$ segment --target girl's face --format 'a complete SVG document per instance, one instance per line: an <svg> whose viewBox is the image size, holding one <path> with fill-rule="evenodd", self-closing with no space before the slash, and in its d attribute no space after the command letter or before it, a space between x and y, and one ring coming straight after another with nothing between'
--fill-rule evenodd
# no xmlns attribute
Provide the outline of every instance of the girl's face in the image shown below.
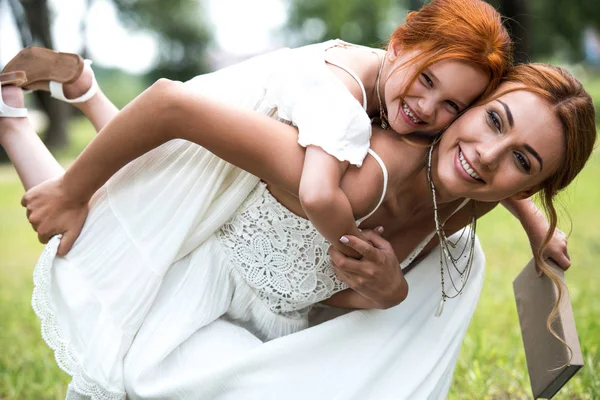
<svg viewBox="0 0 600 400"><path fill-rule="evenodd" d="M565 154L565 140L561 123L549 104L539 96L525 90L516 90L486 104L469 109L450 126L442 136L437 153L436 164L440 190L452 196L468 198L483 201L499 201L515 195L519 198L527 197L536 192L540 184L556 171ZM503 84L498 90L514 88L517 84Z"/></svg>
<svg viewBox="0 0 600 400"><path fill-rule="evenodd" d="M426 132L437 133L448 125L483 92L489 83L489 79L485 73L462 61L448 59L436 63L426 68L408 88L404 90L410 79L419 69L421 62L406 67L405 63L420 53L420 50L404 51L397 45L392 42L389 47L387 55L388 59L392 63L386 67L387 74L382 74L383 91L389 122L392 129L399 134L406 134L414 132ZM401 96L406 91L405 97Z"/></svg>

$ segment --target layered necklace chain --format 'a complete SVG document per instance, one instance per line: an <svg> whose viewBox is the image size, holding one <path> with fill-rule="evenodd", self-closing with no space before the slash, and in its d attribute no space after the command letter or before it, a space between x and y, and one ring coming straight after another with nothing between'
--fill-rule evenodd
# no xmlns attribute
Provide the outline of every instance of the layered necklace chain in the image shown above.
<svg viewBox="0 0 600 400"><path fill-rule="evenodd" d="M376 80L376 90L379 106L380 120L380 124L381 128L385 130L389 128L389 123L388 119L387 114L384 108L380 93L380 78L382 71L385 58L385 54L381 60Z"/></svg>
<svg viewBox="0 0 600 400"><path fill-rule="evenodd" d="M451 248L456 249L457 245L461 240L467 228L464 228L459 238L454 243L447 238L440 220L436 198L436 193L433 181L431 175L432 156L434 147L432 146L428 153L426 168L428 182L431 190L433 201L435 226L440 245L440 265L441 287L441 300L434 316L440 316L443 311L444 305L447 299L455 298L463 292L470 274L474 256L476 224L477 216L475 202L471 200L472 207L469 235L463 248L457 257L452 253ZM456 293L450 296L446 291L445 272L446 271L450 282ZM451 272L451 268L457 272L460 278L460 284L456 282ZM465 267L461 269L458 264L459 260L464 258L468 258ZM469 247L468 254L464 254Z"/></svg>

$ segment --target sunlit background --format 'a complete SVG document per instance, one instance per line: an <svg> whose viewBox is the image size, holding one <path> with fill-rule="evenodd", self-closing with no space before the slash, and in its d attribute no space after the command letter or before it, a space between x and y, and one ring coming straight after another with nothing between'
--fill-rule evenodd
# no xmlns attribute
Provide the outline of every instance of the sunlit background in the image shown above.
<svg viewBox="0 0 600 400"><path fill-rule="evenodd" d="M94 61L94 69L100 85L111 100L121 108L159 77L184 80L280 47L293 47L337 37L354 43L378 47L384 46L395 27L403 22L407 12L422 6L422 0L10 0L0 0L0 68L24 46L33 44L81 54ZM477 228L487 257L487 276L478 308L463 344L449 399L526 399L531 397L511 282L531 256L528 241L518 222L501 208L482 219ZM16 175L0 148L0 399L63 399L68 378L56 365L51 352L42 341L37 320L30 306L32 287L31 272L41 249L18 204L23 191ZM600 377L598 355L600 347L600 267L600 184L600 158L596 150L587 167L572 187L561 197L563 230L571 232L569 249L573 262L568 281L586 366L555 398L560 399L600 399ZM564 66L580 78L598 105L600 101L600 5L597 0L490 0L505 16L516 43L516 56L519 61L542 61ZM45 93L34 93L26 99L35 128L65 166L73 160L95 134L91 125L68 106L50 99Z"/></svg>

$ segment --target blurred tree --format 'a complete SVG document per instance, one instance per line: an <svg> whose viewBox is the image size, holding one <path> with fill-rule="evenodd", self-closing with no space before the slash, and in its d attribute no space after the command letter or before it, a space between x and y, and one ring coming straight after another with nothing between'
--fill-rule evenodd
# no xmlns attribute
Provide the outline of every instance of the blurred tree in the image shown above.
<svg viewBox="0 0 600 400"><path fill-rule="evenodd" d="M568 2L561 0L486 0L506 16L506 23L515 43L515 57L517 61L523 62L555 56L572 61L578 61L583 58L582 33L586 26L600 27L600 0L572 0ZM337 37L354 43L368 45L378 45L387 40L393 29L404 20L407 10L415 10L430 0L373 0L368 2L359 0L289 0L289 8L290 12L288 24L289 41L293 46Z"/></svg>
<svg viewBox="0 0 600 400"><path fill-rule="evenodd" d="M50 13L47 0L28 0L20 2L16 0L9 0L8 2L12 13L16 22L23 46L37 45L50 48L54 48L50 29ZM68 106L61 102L56 101L50 98L49 93L39 91L34 93L37 101L49 117L49 124L46 130L43 134L44 141L50 148L57 148L65 146L67 143L66 128L69 112Z"/></svg>
<svg viewBox="0 0 600 400"><path fill-rule="evenodd" d="M185 80L208 71L206 56L206 49L212 39L206 22L202 17L201 0L172 0L168 2L157 0L112 0L119 13L120 18L133 29L144 30L153 33L159 45L159 52L157 64L146 76L150 82L162 77L179 80ZM52 14L48 0L7 0L8 4L17 26L23 46L37 45L50 48L54 48L51 32ZM67 144L66 127L70 110L66 104L53 100L45 92L36 92L35 96L42 108L49 117L50 124L42 136L48 146L54 148L62 147ZM92 17L89 12L94 0L83 0L85 4L85 12L80 25L80 34L85 37L88 18ZM82 55L86 56L89 50L84 40Z"/></svg>
<svg viewBox="0 0 600 400"><path fill-rule="evenodd" d="M171 0L166 4L164 0L113 0L123 21L133 29L139 29L148 31L154 34L159 44L159 55L157 64L148 75L151 81L164 77L177 80L187 80L199 74L209 71L206 55L207 46L211 43L211 35L206 22L202 17L201 3L197 0Z"/></svg>
<svg viewBox="0 0 600 400"><path fill-rule="evenodd" d="M598 0L572 0L567 3L559 0L531 0L531 14L533 15L531 28L532 36L532 55L546 57L558 54L563 57L575 61L583 60L582 34L585 27L589 26L600 27L600 5Z"/></svg>
<svg viewBox="0 0 600 400"><path fill-rule="evenodd" d="M403 22L407 11L405 2L389 0L373 0L369 1L359 0L290 0L289 5L288 32L290 36L289 42L295 45L318 42L326 39L339 38L353 43L371 46L381 46L385 45L394 28Z"/></svg>
<svg viewBox="0 0 600 400"><path fill-rule="evenodd" d="M530 38L531 17L527 0L501 0L499 10L506 18L506 24L514 44L514 53L515 61L519 63L530 62L529 58L531 53Z"/></svg>

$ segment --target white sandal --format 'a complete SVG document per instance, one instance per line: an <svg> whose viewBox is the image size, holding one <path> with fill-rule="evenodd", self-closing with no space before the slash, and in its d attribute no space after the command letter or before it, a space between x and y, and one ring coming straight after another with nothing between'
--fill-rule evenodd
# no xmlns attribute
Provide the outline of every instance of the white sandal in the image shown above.
<svg viewBox="0 0 600 400"><path fill-rule="evenodd" d="M90 87L85 94L74 99L68 99L64 94L63 87L63 83L58 82L54 81L49 81L49 86L51 97L55 98L62 101L69 103L81 103L85 102L89 100L96 94L98 90L98 86L93 70L92 71L92 83ZM87 59L84 62L84 64L91 67L92 61Z"/></svg>
<svg viewBox="0 0 600 400"><path fill-rule="evenodd" d="M91 65L92 61L82 59L79 55L72 53L64 53L41 47L31 46L22 50L11 60L6 65L0 76L4 76L4 80L17 76L22 79L14 84L27 91L36 90L35 84L41 82L48 82L51 96L68 103L79 103L87 101L97 93L98 86L94 75L92 85L84 95L74 99L67 99L63 90L63 84L70 84L75 82L81 75L86 65Z"/></svg>
<svg viewBox="0 0 600 400"><path fill-rule="evenodd" d="M1 91L2 82L0 82L0 118L21 117L27 117L28 113L26 108L16 108L9 106L5 104L2 95L2 89Z"/></svg>

